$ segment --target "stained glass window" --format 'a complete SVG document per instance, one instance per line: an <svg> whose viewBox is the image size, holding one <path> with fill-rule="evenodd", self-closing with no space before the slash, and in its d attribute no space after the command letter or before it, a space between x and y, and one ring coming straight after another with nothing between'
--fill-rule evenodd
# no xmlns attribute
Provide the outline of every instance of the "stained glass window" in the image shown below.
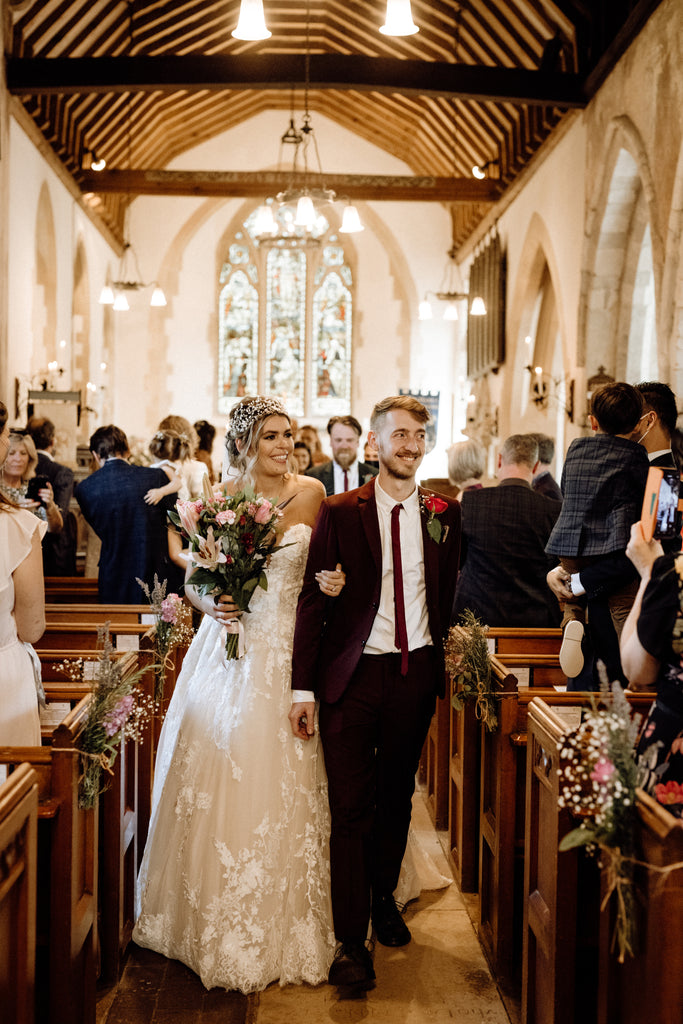
<svg viewBox="0 0 683 1024"><path fill-rule="evenodd" d="M319 215L312 234L307 237L293 225L293 208L281 207L273 210L279 235L261 242L256 234L257 209L250 214L228 248L228 258L220 273L219 316L218 406L220 413L228 413L236 399L246 394L269 394L281 397L293 415L326 417L351 412L351 392L353 277L343 245L324 216Z"/></svg>

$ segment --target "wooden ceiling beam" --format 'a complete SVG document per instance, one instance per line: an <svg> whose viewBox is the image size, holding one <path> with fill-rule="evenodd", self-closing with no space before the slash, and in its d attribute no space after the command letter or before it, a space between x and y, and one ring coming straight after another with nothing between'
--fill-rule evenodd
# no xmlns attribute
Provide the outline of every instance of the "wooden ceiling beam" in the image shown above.
<svg viewBox="0 0 683 1024"><path fill-rule="evenodd" d="M78 176L83 193L127 193L133 195L176 195L202 197L267 197L287 188L320 187L320 176L308 176L307 183L303 176L280 171L246 172L213 171L147 170L117 170L84 173ZM500 196L500 183L489 179L452 178L381 175L324 174L323 186L334 191L338 198L351 200L432 201L456 203L494 203Z"/></svg>
<svg viewBox="0 0 683 1024"><path fill-rule="evenodd" d="M60 94L77 92L210 91L267 89L289 90L306 86L305 54L286 55L97 57L92 58L9 58L5 61L9 92L15 95ZM581 77L569 73L440 62L330 54L311 54L309 84L312 89L334 89L439 96L572 108L586 106Z"/></svg>

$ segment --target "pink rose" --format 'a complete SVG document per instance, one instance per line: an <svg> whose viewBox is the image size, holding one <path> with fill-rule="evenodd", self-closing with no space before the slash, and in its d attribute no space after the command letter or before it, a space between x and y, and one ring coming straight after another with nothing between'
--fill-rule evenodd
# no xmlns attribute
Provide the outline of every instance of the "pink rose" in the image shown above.
<svg viewBox="0 0 683 1024"><path fill-rule="evenodd" d="M188 537L193 538L196 534L196 528L202 508L197 509L197 502L188 502L178 501L176 504L176 510L180 520L181 526Z"/></svg>
<svg viewBox="0 0 683 1024"><path fill-rule="evenodd" d="M232 525L235 521L236 517L235 512L231 509L224 509L217 513L215 517L216 521L219 525Z"/></svg>
<svg viewBox="0 0 683 1024"><path fill-rule="evenodd" d="M608 782L614 773L615 769L614 764L610 761L604 758L600 758L596 763L590 775L591 780L601 783Z"/></svg>
<svg viewBox="0 0 683 1024"><path fill-rule="evenodd" d="M258 524L266 524L271 517L273 508L272 504L265 499L256 512L253 520Z"/></svg>

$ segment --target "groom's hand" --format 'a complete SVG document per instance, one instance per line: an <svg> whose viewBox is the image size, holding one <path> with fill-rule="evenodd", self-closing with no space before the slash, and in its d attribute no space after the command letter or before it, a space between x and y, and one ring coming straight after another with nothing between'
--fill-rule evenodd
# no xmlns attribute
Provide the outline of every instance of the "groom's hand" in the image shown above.
<svg viewBox="0 0 683 1024"><path fill-rule="evenodd" d="M294 736L306 740L313 736L315 729L315 702L307 702L303 703L293 703L288 716Z"/></svg>

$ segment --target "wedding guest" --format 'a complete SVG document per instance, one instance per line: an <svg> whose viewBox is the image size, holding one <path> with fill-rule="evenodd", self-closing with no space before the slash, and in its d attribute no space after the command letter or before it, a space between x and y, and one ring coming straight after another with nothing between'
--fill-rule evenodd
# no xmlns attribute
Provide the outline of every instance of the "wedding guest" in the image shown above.
<svg viewBox="0 0 683 1024"><path fill-rule="evenodd" d="M70 508L74 490L74 475L71 468L57 461L55 457L56 437L56 429L54 424L49 418L32 416L28 421L26 430L34 442L38 458L35 474L46 476L53 488L54 500L62 515L63 527L59 532L49 531L43 540L43 564L45 576L71 576L77 573L77 523L75 515Z"/></svg>
<svg viewBox="0 0 683 1024"><path fill-rule="evenodd" d="M207 467L210 484L216 483L216 476L213 465L212 456L213 446L216 433L216 428L212 424L205 420L198 420L193 426L198 438L198 445L194 454L195 459L204 463Z"/></svg>
<svg viewBox="0 0 683 1024"><path fill-rule="evenodd" d="M168 415L158 424L157 431L172 430L188 441L190 448L190 456L183 464L182 471L183 479L191 500L198 498L203 492L203 478L208 475L208 469L205 463L197 459L195 455L198 446L199 440L196 432L188 420L182 416L174 415Z"/></svg>
<svg viewBox="0 0 683 1024"><path fill-rule="evenodd" d="M34 443L31 437L23 432L10 430L8 451L4 462L0 468L0 489L14 504L29 510L46 524L47 532L58 534L63 529L63 520L61 512L54 499L53 487L48 480L41 480L42 485L34 497L29 496L29 481L36 477L36 468L38 459Z"/></svg>
<svg viewBox="0 0 683 1024"><path fill-rule="evenodd" d="M90 438L90 448L96 470L77 486L76 497L85 518L102 542L99 565L98 590L101 603L139 604L142 592L136 579L141 578L152 588L154 573L162 580L168 579L171 573L169 562L169 531L167 525L167 512L175 503L172 497L163 499L158 505L146 505L144 497L151 487L163 487L168 480L163 470L130 465L127 461L128 443L125 433L114 424L98 428Z"/></svg>
<svg viewBox="0 0 683 1024"><path fill-rule="evenodd" d="M366 482L378 472L377 468L359 461L358 450L362 429L357 419L351 415L331 417L328 422L327 427L332 453L332 460L308 470L308 475L320 480L325 487L327 496L340 493L357 488Z"/></svg>
<svg viewBox="0 0 683 1024"><path fill-rule="evenodd" d="M191 450L189 438L184 434L180 434L173 430L165 429L156 432L149 445L149 452L155 460L150 468L161 468L169 480L163 487L149 489L144 500L149 504L157 504L162 498L173 496L174 500L186 501L190 499L190 494L186 483L185 464L189 458Z"/></svg>
<svg viewBox="0 0 683 1024"><path fill-rule="evenodd" d="M534 433L530 435L537 441L539 456L538 466L532 481L532 488L537 492L557 500L562 500L562 492L551 472L551 465L555 452L555 442L553 438L543 433Z"/></svg>
<svg viewBox="0 0 683 1024"><path fill-rule="evenodd" d="M324 453L317 429L311 425L303 425L299 430L296 436L296 440L304 441L308 446L311 452L313 467L318 466L330 461L330 458Z"/></svg>
<svg viewBox="0 0 683 1024"><path fill-rule="evenodd" d="M636 753L639 775L638 784L676 816L683 817L683 670L680 652L680 637L683 632L683 556L675 552L665 554L659 540L646 541L638 521L632 527L626 552L638 571L640 583L633 605L623 628L620 642L622 667L631 689L656 689L656 697L638 739Z"/></svg>
<svg viewBox="0 0 683 1024"><path fill-rule="evenodd" d="M40 746L41 738L35 678L32 658L27 645L37 641L45 630L44 593L41 547L41 537L46 525L28 510L17 506L0 490L0 693L0 745ZM4 462L9 449L10 439L7 407L0 401L0 463Z"/></svg>
<svg viewBox="0 0 683 1024"><path fill-rule="evenodd" d="M481 479L486 467L486 451L480 443L473 439L468 440L451 445L447 452L448 458L448 472L449 482L459 489L458 500L462 499L464 491L482 489Z"/></svg>
<svg viewBox="0 0 683 1024"><path fill-rule="evenodd" d="M293 456L297 464L299 474L304 474L308 469L312 467L312 459L311 452L307 444L302 441L296 441L294 445Z"/></svg>

